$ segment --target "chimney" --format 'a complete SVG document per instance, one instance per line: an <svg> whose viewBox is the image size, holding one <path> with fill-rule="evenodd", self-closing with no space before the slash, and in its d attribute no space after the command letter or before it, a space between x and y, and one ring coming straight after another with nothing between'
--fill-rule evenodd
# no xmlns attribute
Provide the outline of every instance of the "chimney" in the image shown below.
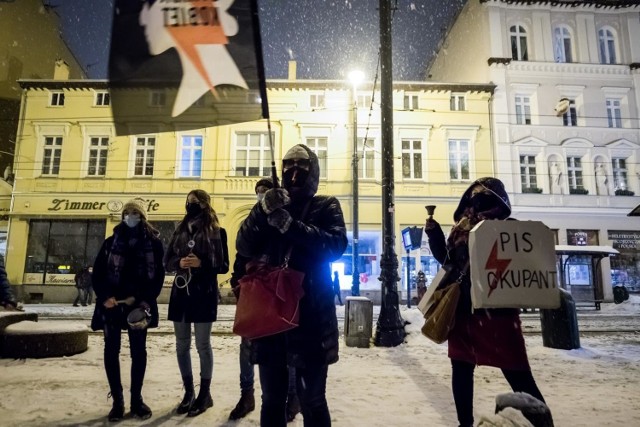
<svg viewBox="0 0 640 427"><path fill-rule="evenodd" d="M288 63L288 80L296 80L296 76L297 70L296 72L297 66L297 62L294 60L290 60Z"/></svg>
<svg viewBox="0 0 640 427"><path fill-rule="evenodd" d="M62 59L59 59L55 61L54 75L53 78L55 80L67 80L69 79L70 69L68 64Z"/></svg>

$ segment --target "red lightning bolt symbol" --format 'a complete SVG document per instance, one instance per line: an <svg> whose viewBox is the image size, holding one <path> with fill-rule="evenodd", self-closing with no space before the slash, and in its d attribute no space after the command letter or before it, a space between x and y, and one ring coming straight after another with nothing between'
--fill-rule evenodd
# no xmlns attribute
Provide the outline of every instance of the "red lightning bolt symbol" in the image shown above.
<svg viewBox="0 0 640 427"><path fill-rule="evenodd" d="M489 285L490 288L488 296L489 298L494 289L495 290L504 272L512 260L513 259L499 259L498 256L497 243L497 239L493 246L490 254L485 265L485 269L490 270L495 270L495 276L493 280Z"/></svg>

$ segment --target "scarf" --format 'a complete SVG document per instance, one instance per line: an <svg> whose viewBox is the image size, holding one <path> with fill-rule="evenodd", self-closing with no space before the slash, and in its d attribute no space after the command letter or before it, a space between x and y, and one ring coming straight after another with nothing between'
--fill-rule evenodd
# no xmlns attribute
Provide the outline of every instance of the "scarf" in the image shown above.
<svg viewBox="0 0 640 427"><path fill-rule="evenodd" d="M151 239L143 228L139 226L134 229L129 229L126 225L120 224L114 228L114 237L108 257L107 264L107 272L110 282L114 284L120 284L121 276L126 264L134 266L132 270L137 278L144 278L153 279L155 275L155 271L156 267L154 253ZM127 255L132 256L133 259L126 260Z"/></svg>
<svg viewBox="0 0 640 427"><path fill-rule="evenodd" d="M176 230L172 239L171 246L175 254L180 258L187 256L192 251L201 259L209 259L214 267L222 266L224 261L220 233L220 228L215 229L211 228L205 229L201 215L191 219L185 218ZM188 247L188 243L192 239L196 245L192 249Z"/></svg>

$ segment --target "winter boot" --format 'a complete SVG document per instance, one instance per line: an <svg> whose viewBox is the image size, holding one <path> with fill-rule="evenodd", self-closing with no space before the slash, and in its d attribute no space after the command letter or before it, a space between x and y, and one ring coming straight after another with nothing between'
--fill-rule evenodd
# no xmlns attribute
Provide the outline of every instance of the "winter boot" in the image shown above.
<svg viewBox="0 0 640 427"><path fill-rule="evenodd" d="M184 396L177 408L176 411L177 414L184 414L188 413L194 403L195 397L194 385L192 376L183 376L183 381L185 392Z"/></svg>
<svg viewBox="0 0 640 427"><path fill-rule="evenodd" d="M112 422L116 422L122 420L124 416L125 411L125 407L123 394L122 390L113 392L109 393L109 394L113 400L112 408L108 415L108 421Z"/></svg>
<svg viewBox="0 0 640 427"><path fill-rule="evenodd" d="M131 411L133 415L140 419L145 420L152 416L152 412L150 408L144 403L142 397L138 396L134 397L132 395L131 407Z"/></svg>
<svg viewBox="0 0 640 427"><path fill-rule="evenodd" d="M211 379L201 379L200 389L197 397L193 403L187 415L189 417L194 417L199 415L206 411L209 408L213 406L213 401L210 393L210 389Z"/></svg>
<svg viewBox="0 0 640 427"><path fill-rule="evenodd" d="M290 393L287 398L286 409L287 422L290 422L294 420L297 414L301 412L300 402L297 393Z"/></svg>
<svg viewBox="0 0 640 427"><path fill-rule="evenodd" d="M235 407L231 412L229 416L229 420L236 420L245 417L249 413L255 409L254 389L253 388L245 390L242 390L240 399Z"/></svg>

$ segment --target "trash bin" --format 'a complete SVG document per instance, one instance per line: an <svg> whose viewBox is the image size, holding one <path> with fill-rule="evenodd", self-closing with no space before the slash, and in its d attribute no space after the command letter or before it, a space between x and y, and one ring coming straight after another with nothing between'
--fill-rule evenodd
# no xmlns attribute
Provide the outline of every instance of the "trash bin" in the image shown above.
<svg viewBox="0 0 640 427"><path fill-rule="evenodd" d="M345 311L345 322L344 326L345 340L346 345L350 347L354 347L369 348L370 342L372 336L373 314L373 305L372 301L365 297L355 297L351 296L346 298Z"/></svg>
<svg viewBox="0 0 640 427"><path fill-rule="evenodd" d="M541 329L544 347L546 347L569 350L580 348L580 343L576 309L575 303L570 293L563 289L560 289L560 307L557 309L540 309Z"/></svg>

